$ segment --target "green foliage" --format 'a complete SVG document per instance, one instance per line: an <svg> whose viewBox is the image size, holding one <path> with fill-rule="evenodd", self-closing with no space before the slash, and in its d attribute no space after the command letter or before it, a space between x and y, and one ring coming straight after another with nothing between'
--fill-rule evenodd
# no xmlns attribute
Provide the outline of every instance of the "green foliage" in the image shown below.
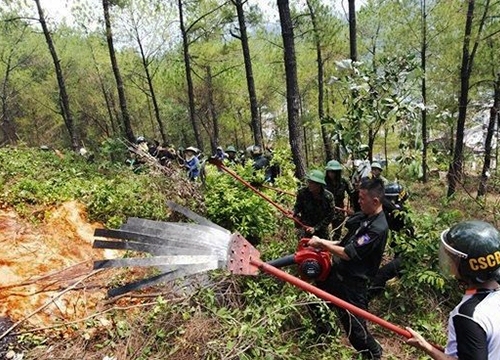
<svg viewBox="0 0 500 360"><path fill-rule="evenodd" d="M439 264L438 256L440 244L440 235L443 230L451 226L462 218L462 214L458 211L441 210L433 208L427 208L425 214L418 214L410 213L410 217L415 227L415 235L412 239L405 236L396 236L395 241L398 247L402 251L405 262L405 271L402 280L402 286L409 292L411 288L412 293L422 295L413 297L418 309L426 302L426 298L425 294L433 293L437 295L450 294L456 294L457 290L455 282L443 277Z"/></svg>
<svg viewBox="0 0 500 360"><path fill-rule="evenodd" d="M103 222L110 226L119 226L128 216L139 216L155 219L165 219L167 212L163 190L170 188L169 179L163 176L156 176L150 173L146 173L139 175L135 174L125 167L117 167L108 170L106 175L102 174L97 164L89 164L82 158L72 153L65 153L63 159L59 158L54 152L35 149L1 149L0 154L0 202L22 211L28 206L38 206L49 207L71 200L78 200L86 205L90 220Z"/></svg>
<svg viewBox="0 0 500 360"><path fill-rule="evenodd" d="M349 153L359 154L363 142L373 148L374 140L382 126L392 125L398 122L409 121L415 117L415 108L408 100L411 83L412 72L416 66L414 57L410 56L404 57L393 56L381 59L376 68L371 64L366 64L344 60L337 62L338 71L341 76L340 85L345 95L344 104L346 108L346 112L343 118L335 124L335 137Z"/></svg>
<svg viewBox="0 0 500 360"><path fill-rule="evenodd" d="M215 222L231 231L238 231L245 237L250 237L259 239L273 231L276 226L275 218L276 214L274 210L267 202L240 183L228 175L209 166L207 176L206 185L205 200L207 208L207 215ZM243 178L250 179L253 177L253 170L250 164L245 167L238 166L237 171Z"/></svg>
<svg viewBox="0 0 500 360"><path fill-rule="evenodd" d="M207 166L207 177L204 192L208 218L233 232L237 231L250 240L257 242L265 236L273 233L277 227L278 212L270 203L225 172L217 170L215 166ZM291 210L292 198L285 198L277 192L259 187L264 181L264 170L256 171L252 168L252 161L248 160L245 167L238 165L231 169L248 182L255 184L259 191L284 208ZM277 180L275 186L285 191L295 184L288 159L289 154L280 150L273 158L273 163L281 164L282 174Z"/></svg>

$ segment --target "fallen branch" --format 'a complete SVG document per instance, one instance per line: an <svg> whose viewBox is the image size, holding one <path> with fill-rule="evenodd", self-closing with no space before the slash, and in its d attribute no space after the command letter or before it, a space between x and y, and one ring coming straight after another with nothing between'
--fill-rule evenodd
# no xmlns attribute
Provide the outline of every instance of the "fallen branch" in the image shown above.
<svg viewBox="0 0 500 360"><path fill-rule="evenodd" d="M99 269L87 275L53 297L43 305L38 308L32 312L22 319L16 322L3 333L0 336L0 340L6 336L21 324L48 306L54 301L66 293L72 290L85 280L93 276L104 269Z"/></svg>
<svg viewBox="0 0 500 360"><path fill-rule="evenodd" d="M92 259L88 259L57 271L32 279L29 279L24 281L20 283L3 286L0 287L0 290L8 289L10 288L26 286L54 276L70 269L75 267L80 266L88 262L92 261Z"/></svg>
<svg viewBox="0 0 500 360"><path fill-rule="evenodd" d="M18 335L48 330L60 327L68 326L79 323L84 322L93 318L114 310L128 310L133 308L144 307L157 304L157 302L148 302L150 303L137 304L129 306L121 307L118 306L109 308L100 312L95 313L84 318L59 324L27 330L26 331L18 332L14 333L14 335Z"/></svg>
<svg viewBox="0 0 500 360"><path fill-rule="evenodd" d="M28 330L14 333L13 335L20 335L28 333L32 333L37 332L68 326L86 321L114 310L123 311L135 308L151 306L157 304L156 300L155 302L151 302L126 306L114 306L107 309L90 315L84 318L58 324ZM137 296L128 296L131 297L138 297L142 298L149 297L158 297L167 293L156 293L156 294ZM170 301L182 301L186 299L183 297L181 298L170 299Z"/></svg>

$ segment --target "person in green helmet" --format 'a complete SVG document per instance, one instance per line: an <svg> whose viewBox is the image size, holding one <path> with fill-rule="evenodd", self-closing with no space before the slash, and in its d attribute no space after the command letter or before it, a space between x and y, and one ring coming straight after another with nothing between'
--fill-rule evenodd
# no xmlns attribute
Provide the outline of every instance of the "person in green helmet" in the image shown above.
<svg viewBox="0 0 500 360"><path fill-rule="evenodd" d="M227 156L224 160L228 165L235 165L240 163L240 159L237 156L237 151L235 147L233 146L228 146L225 152L226 152Z"/></svg>
<svg viewBox="0 0 500 360"><path fill-rule="evenodd" d="M335 215L335 208L334 197L332 193L324 188L326 185L324 173L320 170L312 170L307 176L307 186L298 191L294 208L294 216L307 226L300 237L308 237L315 235L324 238L329 238L329 225L332 221Z"/></svg>
<svg viewBox="0 0 500 360"><path fill-rule="evenodd" d="M326 176L325 180L326 184L326 189L334 195L335 206L339 208L347 208L345 201L346 195L348 196L351 204L355 201L354 196L354 190L350 182L346 179L342 177L342 165L336 160L329 160L325 168L326 172ZM336 211L336 214L332 222L332 228L334 232L334 238L336 239L340 238L342 231L342 225L344 221L346 213L341 211Z"/></svg>
<svg viewBox="0 0 500 360"><path fill-rule="evenodd" d="M382 175L383 169L379 162L373 162L371 165L371 172L369 176L369 178L375 179L379 179L383 181L384 185L386 185L388 184L388 180L383 176Z"/></svg>

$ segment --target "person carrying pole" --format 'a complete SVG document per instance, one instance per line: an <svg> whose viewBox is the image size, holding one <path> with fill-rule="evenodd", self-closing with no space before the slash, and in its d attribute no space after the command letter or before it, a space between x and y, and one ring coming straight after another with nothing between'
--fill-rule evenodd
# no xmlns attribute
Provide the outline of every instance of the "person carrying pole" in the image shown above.
<svg viewBox="0 0 500 360"><path fill-rule="evenodd" d="M500 286L499 282L500 274L500 232L489 223L475 220L461 222L446 230L441 235L441 244L439 257L441 267L443 272L453 276L466 285L467 289L461 301L450 313L448 323L448 341L444 352L438 350L425 340L421 335L410 328L406 329L413 335L406 343L422 350L434 360L491 360L500 359Z"/></svg>
<svg viewBox="0 0 500 360"><path fill-rule="evenodd" d="M376 274L381 262L388 235L388 226L382 206L384 199L384 187L382 181L378 179L366 179L360 183L359 202L362 212L353 215L346 223L348 232L341 241L331 241L314 236L309 241L307 245L329 251L333 256L334 261L328 278L323 282L316 282L319 288L363 310L368 309L368 290L369 282ZM337 312L340 321L353 347L359 352L363 359L381 359L382 353L382 348L368 330L365 319L355 315L345 309L330 304Z"/></svg>
<svg viewBox="0 0 500 360"><path fill-rule="evenodd" d="M292 217L298 218L305 226L304 231L300 233L300 237L308 237L315 235L325 238L329 238L329 232L328 228L335 215L335 210L334 197L332 193L325 189L326 182L324 173L320 170L312 170L307 176L307 186L298 191Z"/></svg>

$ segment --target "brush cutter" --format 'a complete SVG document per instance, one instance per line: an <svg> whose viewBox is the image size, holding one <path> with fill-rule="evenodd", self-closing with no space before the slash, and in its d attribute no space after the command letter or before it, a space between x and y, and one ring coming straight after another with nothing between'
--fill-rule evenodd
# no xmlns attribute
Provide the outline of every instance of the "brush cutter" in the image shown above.
<svg viewBox="0 0 500 360"><path fill-rule="evenodd" d="M96 229L95 236L102 239L94 241L93 247L120 250L130 250L152 254L151 257L100 260L94 262L94 269L113 267L157 267L161 273L146 279L142 279L108 291L108 296L112 297L153 285L170 281L187 276L216 269L225 269L236 275L257 275L260 271L272 275L352 313L373 322L406 338L411 338L411 334L406 330L334 296L299 278L282 271L272 264L281 266L298 263L301 277L323 279L328 275L331 260L316 250L307 246L307 238L300 241L297 253L293 255L293 262L290 256L268 263L261 260L259 251L254 247L239 233L232 233L185 208L171 202L167 202L171 208L184 214L197 223L181 223L161 222L130 217L118 230Z"/></svg>

